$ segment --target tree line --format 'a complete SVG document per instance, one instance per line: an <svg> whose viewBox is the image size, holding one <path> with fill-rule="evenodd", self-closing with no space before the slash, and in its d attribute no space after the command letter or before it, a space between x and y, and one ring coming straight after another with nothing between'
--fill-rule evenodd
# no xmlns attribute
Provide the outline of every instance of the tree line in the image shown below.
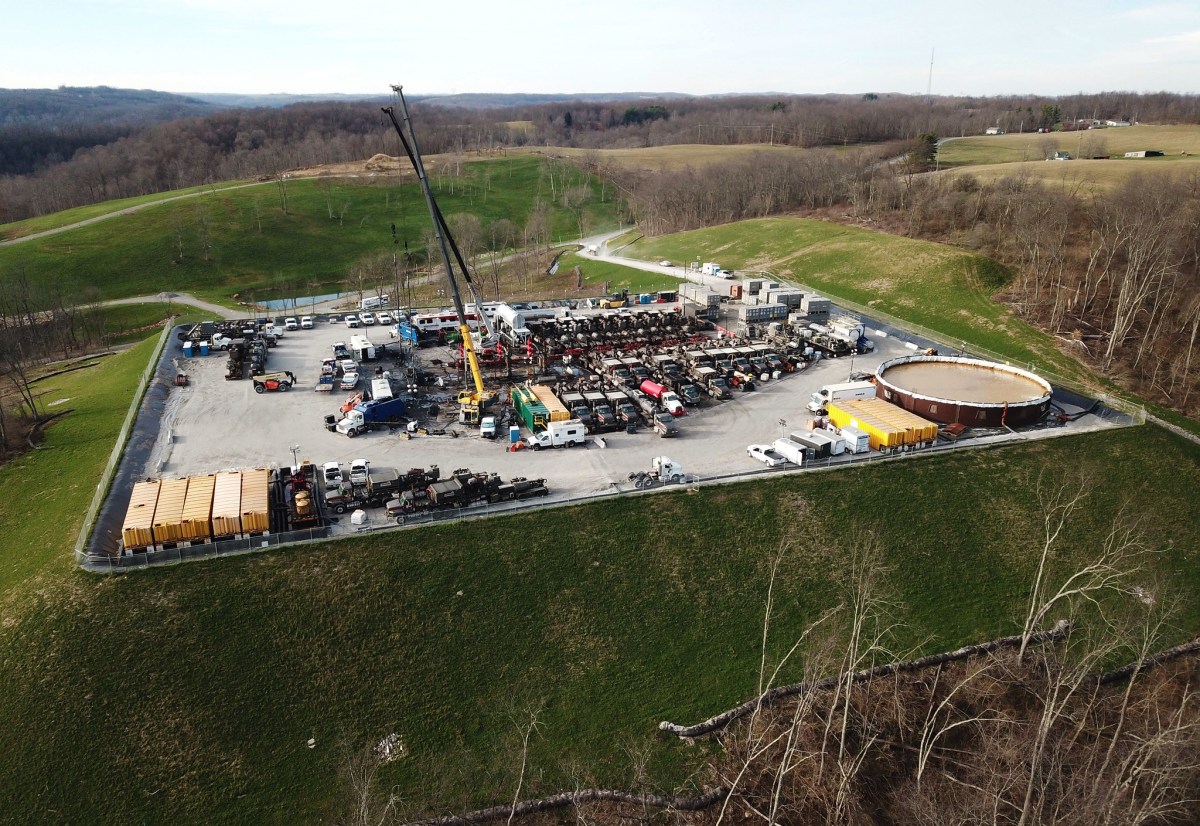
<svg viewBox="0 0 1200 826"><path fill-rule="evenodd" d="M1033 130L1054 107L1064 118L1097 117L1180 123L1200 123L1200 95L1110 93L1061 97L925 97L887 94L700 97L675 97L638 103L557 103L476 109L440 107L434 99L414 103L425 153L481 151L499 147L549 144L583 148L624 148L690 143L722 145L768 143L805 147L841 146L911 139L922 132L949 135L976 134L995 124L1010 131ZM10 173L0 177L0 223L109 200L234 179L276 175L285 170L321 164L363 160L379 152L401 154L383 125L376 104L365 102L306 103L280 108L239 109L152 125L104 122L77 124L55 136L23 126L13 134ZM27 174L11 174L32 164L43 169Z"/></svg>

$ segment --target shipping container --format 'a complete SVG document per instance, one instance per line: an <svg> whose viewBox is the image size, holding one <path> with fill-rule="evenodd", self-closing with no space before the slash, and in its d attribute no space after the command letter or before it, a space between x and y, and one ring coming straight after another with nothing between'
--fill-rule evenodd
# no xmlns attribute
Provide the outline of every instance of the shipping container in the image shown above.
<svg viewBox="0 0 1200 826"><path fill-rule="evenodd" d="M549 415L549 421L555 422L571 420L572 416L570 412L562 402L555 395L552 389L545 385L532 385L531 389L537 399L546 409Z"/></svg>
<svg viewBox="0 0 1200 826"><path fill-rule="evenodd" d="M933 423L880 399L860 399L831 402L827 408L830 421L839 428L849 426L867 433L870 446L874 450L891 449L934 442L938 427Z"/></svg>
<svg viewBox="0 0 1200 826"><path fill-rule="evenodd" d="M212 534L210 521L215 483L215 475L190 476L182 517L182 527L183 539L200 542L209 540Z"/></svg>
<svg viewBox="0 0 1200 826"><path fill-rule="evenodd" d="M242 475L240 471L216 473L211 517L213 538L231 537L241 534L241 503Z"/></svg>
<svg viewBox="0 0 1200 826"><path fill-rule="evenodd" d="M182 519L188 484L188 479L171 479L162 481L155 510L153 527L154 544L158 546L173 545L185 539L183 532Z"/></svg>
<svg viewBox="0 0 1200 826"><path fill-rule="evenodd" d="M157 479L135 483L123 525L122 538L125 549L129 551L146 549L154 544L152 530L153 520L160 489L160 483Z"/></svg>
<svg viewBox="0 0 1200 826"><path fill-rule="evenodd" d="M242 531L246 534L267 534L270 528L269 495L269 470L264 467L242 471L241 515Z"/></svg>
<svg viewBox="0 0 1200 826"><path fill-rule="evenodd" d="M540 431L545 428L550 419L550 413L529 387L519 386L512 389L511 397L515 413L519 421L532 432Z"/></svg>

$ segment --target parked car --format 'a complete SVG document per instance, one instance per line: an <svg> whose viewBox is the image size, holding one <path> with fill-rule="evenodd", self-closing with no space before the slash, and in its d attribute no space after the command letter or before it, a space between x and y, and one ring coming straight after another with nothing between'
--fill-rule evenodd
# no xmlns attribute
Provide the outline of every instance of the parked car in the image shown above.
<svg viewBox="0 0 1200 826"><path fill-rule="evenodd" d="M343 477L340 464L337 461L325 463L323 467L324 480L326 489L336 489L343 481Z"/></svg>
<svg viewBox="0 0 1200 826"><path fill-rule="evenodd" d="M769 467L778 467L786 464L787 460L768 445L753 444L747 447L747 452L750 457L762 462Z"/></svg>
<svg viewBox="0 0 1200 826"><path fill-rule="evenodd" d="M353 314L349 314L345 316L344 321L345 325L349 328L357 328L359 325L359 320L357 315Z"/></svg>
<svg viewBox="0 0 1200 826"><path fill-rule="evenodd" d="M391 316L388 312L379 312L375 314L377 322L381 325L389 325L393 323Z"/></svg>
<svg viewBox="0 0 1200 826"><path fill-rule="evenodd" d="M350 483L354 485L366 485L369 473L369 463L367 459L363 458L358 458L351 461L349 479Z"/></svg>
<svg viewBox="0 0 1200 826"><path fill-rule="evenodd" d="M299 329L299 322L297 318L293 317L287 317L284 321L284 328L288 331L294 331Z"/></svg>
<svg viewBox="0 0 1200 826"><path fill-rule="evenodd" d="M300 318L300 329L312 329L314 325L313 324L313 320L311 316L304 316Z"/></svg>
<svg viewBox="0 0 1200 826"><path fill-rule="evenodd" d="M363 326L373 326L376 322L375 316L368 312L363 312L360 317L360 320Z"/></svg>

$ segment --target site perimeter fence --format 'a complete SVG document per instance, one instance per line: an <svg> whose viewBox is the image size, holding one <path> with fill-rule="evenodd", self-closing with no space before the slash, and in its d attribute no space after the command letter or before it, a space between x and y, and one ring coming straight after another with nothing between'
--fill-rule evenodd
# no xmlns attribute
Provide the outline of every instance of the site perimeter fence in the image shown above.
<svg viewBox="0 0 1200 826"><path fill-rule="evenodd" d="M164 321L163 330L142 374L107 462L99 480L91 502L86 513L74 547L74 552L76 563L87 568L88 556L83 552L91 533L98 513L104 501L117 468L122 457L135 420L150 382L156 371L166 343L174 327L171 318Z"/></svg>
<svg viewBox="0 0 1200 826"><path fill-rule="evenodd" d="M97 573L114 573L173 565L194 560L240 555L317 540L345 540L381 532L392 532L428 525L488 518L550 508L574 506L631 495L639 495L742 481L759 481L771 478L884 462L904 461L965 448L983 448L998 444L1036 438L1036 433L1010 433L981 441L961 440L956 443L937 443L924 447L887 453L876 451L825 457L808 462L802 467L788 465L704 476L690 474L679 484L657 484L649 488L639 489L630 481L610 482L610 489L589 493L571 494L506 503L482 503L465 508L423 512L406 516L402 525L392 520L360 526L354 532L334 534L330 526L171 549L157 550L121 556L87 555L80 564L86 570ZM1043 433L1057 432L1057 428L1044 428Z"/></svg>
<svg viewBox="0 0 1200 826"><path fill-rule="evenodd" d="M998 352L962 339L955 339L916 323L901 319L879 309L862 305L840 297L831 297L831 301L837 306L862 316L864 321L877 320L898 331L927 341L930 347L934 345L989 359L996 362L1021 366L1041 376L1054 384L1097 399L1106 405L1127 415L1140 425L1148 421L1145 407L1085 385L1079 381L1062 376L1035 361L1021 362L1010 355ZM813 294L829 294L802 283L787 280L763 270L762 275Z"/></svg>

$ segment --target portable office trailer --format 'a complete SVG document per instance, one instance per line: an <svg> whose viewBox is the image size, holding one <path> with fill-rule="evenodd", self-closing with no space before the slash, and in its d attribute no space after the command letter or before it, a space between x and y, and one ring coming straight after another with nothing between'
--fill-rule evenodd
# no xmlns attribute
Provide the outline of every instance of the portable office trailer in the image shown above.
<svg viewBox="0 0 1200 826"><path fill-rule="evenodd" d="M831 300L812 294L807 294L802 296L800 303L800 311L810 319L819 320L827 319L831 309Z"/></svg>
<svg viewBox="0 0 1200 826"><path fill-rule="evenodd" d="M375 346L365 336L359 335L352 335L350 339L350 349L353 357L358 361L374 360L377 354Z"/></svg>
<svg viewBox="0 0 1200 826"><path fill-rule="evenodd" d="M190 476L182 516L182 531L185 539L192 542L208 542L211 538L211 514L215 483L215 475Z"/></svg>
<svg viewBox="0 0 1200 826"><path fill-rule="evenodd" d="M211 516L212 531L214 539L230 538L241 534L241 503L242 475L240 471L230 471L216 474Z"/></svg>
<svg viewBox="0 0 1200 826"><path fill-rule="evenodd" d="M183 534L182 519L188 484L188 479L168 479L162 481L155 510L153 528L155 547L174 546L185 539Z"/></svg>
<svg viewBox="0 0 1200 826"><path fill-rule="evenodd" d="M152 529L156 506L161 484L159 480L150 480L135 483L123 525L122 532L122 542L126 552L145 550L154 544Z"/></svg>
<svg viewBox="0 0 1200 826"><path fill-rule="evenodd" d="M269 470L264 467L242 471L241 514L242 531L246 536L268 534L270 530L269 485Z"/></svg>

